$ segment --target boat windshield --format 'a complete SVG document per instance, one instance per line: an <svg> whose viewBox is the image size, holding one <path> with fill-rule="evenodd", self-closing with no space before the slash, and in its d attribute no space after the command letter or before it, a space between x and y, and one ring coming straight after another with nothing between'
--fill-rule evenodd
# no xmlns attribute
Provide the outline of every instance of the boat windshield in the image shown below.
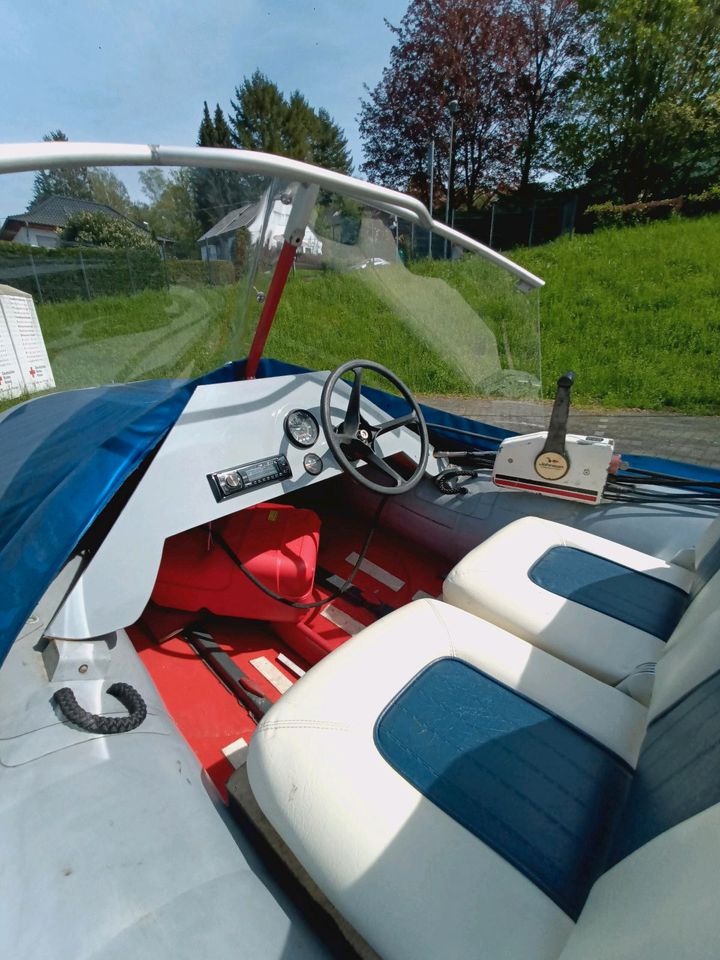
<svg viewBox="0 0 720 960"><path fill-rule="evenodd" d="M276 177L197 167L140 169L119 167L2 176L2 198L21 214L6 209L0 245L0 290L4 324L0 402L4 407L42 389L61 390L155 378L194 377L248 355L296 200L305 187ZM373 359L393 370L418 395L462 412L472 397L473 415L520 429L536 417L541 394L538 293L503 268L467 252L407 218L327 190L315 190L303 216L304 230L264 353L268 357L315 369L330 369L351 358ZM46 179L54 190L65 174L66 191L31 200ZM476 405L488 401L487 417ZM33 332L33 307L38 322Z"/></svg>

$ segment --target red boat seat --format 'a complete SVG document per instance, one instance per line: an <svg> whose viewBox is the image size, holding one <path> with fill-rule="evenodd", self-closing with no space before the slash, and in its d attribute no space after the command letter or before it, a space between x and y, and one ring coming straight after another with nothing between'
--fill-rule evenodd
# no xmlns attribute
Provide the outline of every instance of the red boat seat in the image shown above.
<svg viewBox="0 0 720 960"><path fill-rule="evenodd" d="M282 504L260 504L214 522L211 526L205 525L183 532L167 540L152 597L153 601L161 606L191 611L207 610L216 615L275 621L297 621L305 612L272 599L252 583L217 543L213 542L212 531L219 532L238 557L258 580L286 599L300 603L311 601L318 553L320 521L315 512Z"/></svg>

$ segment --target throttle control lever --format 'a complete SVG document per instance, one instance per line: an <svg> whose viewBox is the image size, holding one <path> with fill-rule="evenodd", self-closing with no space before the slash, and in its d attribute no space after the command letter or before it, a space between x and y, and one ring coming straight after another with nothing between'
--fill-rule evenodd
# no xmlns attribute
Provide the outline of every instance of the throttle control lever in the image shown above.
<svg viewBox="0 0 720 960"><path fill-rule="evenodd" d="M567 425L570 406L570 392L574 383L575 373L570 370L558 379L556 393L545 444L535 460L534 469L539 476L547 480L559 480L567 474L570 464L566 448Z"/></svg>

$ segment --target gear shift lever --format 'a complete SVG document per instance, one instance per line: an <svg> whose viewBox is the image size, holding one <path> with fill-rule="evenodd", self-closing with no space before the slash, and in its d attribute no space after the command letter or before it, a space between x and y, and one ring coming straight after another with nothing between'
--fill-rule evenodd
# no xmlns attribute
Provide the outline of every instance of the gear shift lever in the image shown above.
<svg viewBox="0 0 720 960"><path fill-rule="evenodd" d="M557 480L566 475L570 467L570 462L566 448L567 425L570 406L570 391L574 383L575 372L569 371L558 379L555 399L545 443L542 450L535 460L534 469L538 475L547 480Z"/></svg>

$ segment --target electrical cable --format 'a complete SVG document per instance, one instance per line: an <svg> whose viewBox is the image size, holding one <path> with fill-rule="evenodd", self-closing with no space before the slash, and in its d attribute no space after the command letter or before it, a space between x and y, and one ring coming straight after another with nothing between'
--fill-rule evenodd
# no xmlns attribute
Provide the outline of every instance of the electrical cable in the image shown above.
<svg viewBox="0 0 720 960"><path fill-rule="evenodd" d="M280 595L261 582L243 563L221 534L216 530L209 529L211 537L219 545L231 560L251 582L270 598L290 607L307 610L319 608L340 597L350 586L366 555L375 532L378 526L381 515L388 498L384 495L379 503L357 560L348 577L342 585L322 600L305 603L290 600Z"/></svg>

